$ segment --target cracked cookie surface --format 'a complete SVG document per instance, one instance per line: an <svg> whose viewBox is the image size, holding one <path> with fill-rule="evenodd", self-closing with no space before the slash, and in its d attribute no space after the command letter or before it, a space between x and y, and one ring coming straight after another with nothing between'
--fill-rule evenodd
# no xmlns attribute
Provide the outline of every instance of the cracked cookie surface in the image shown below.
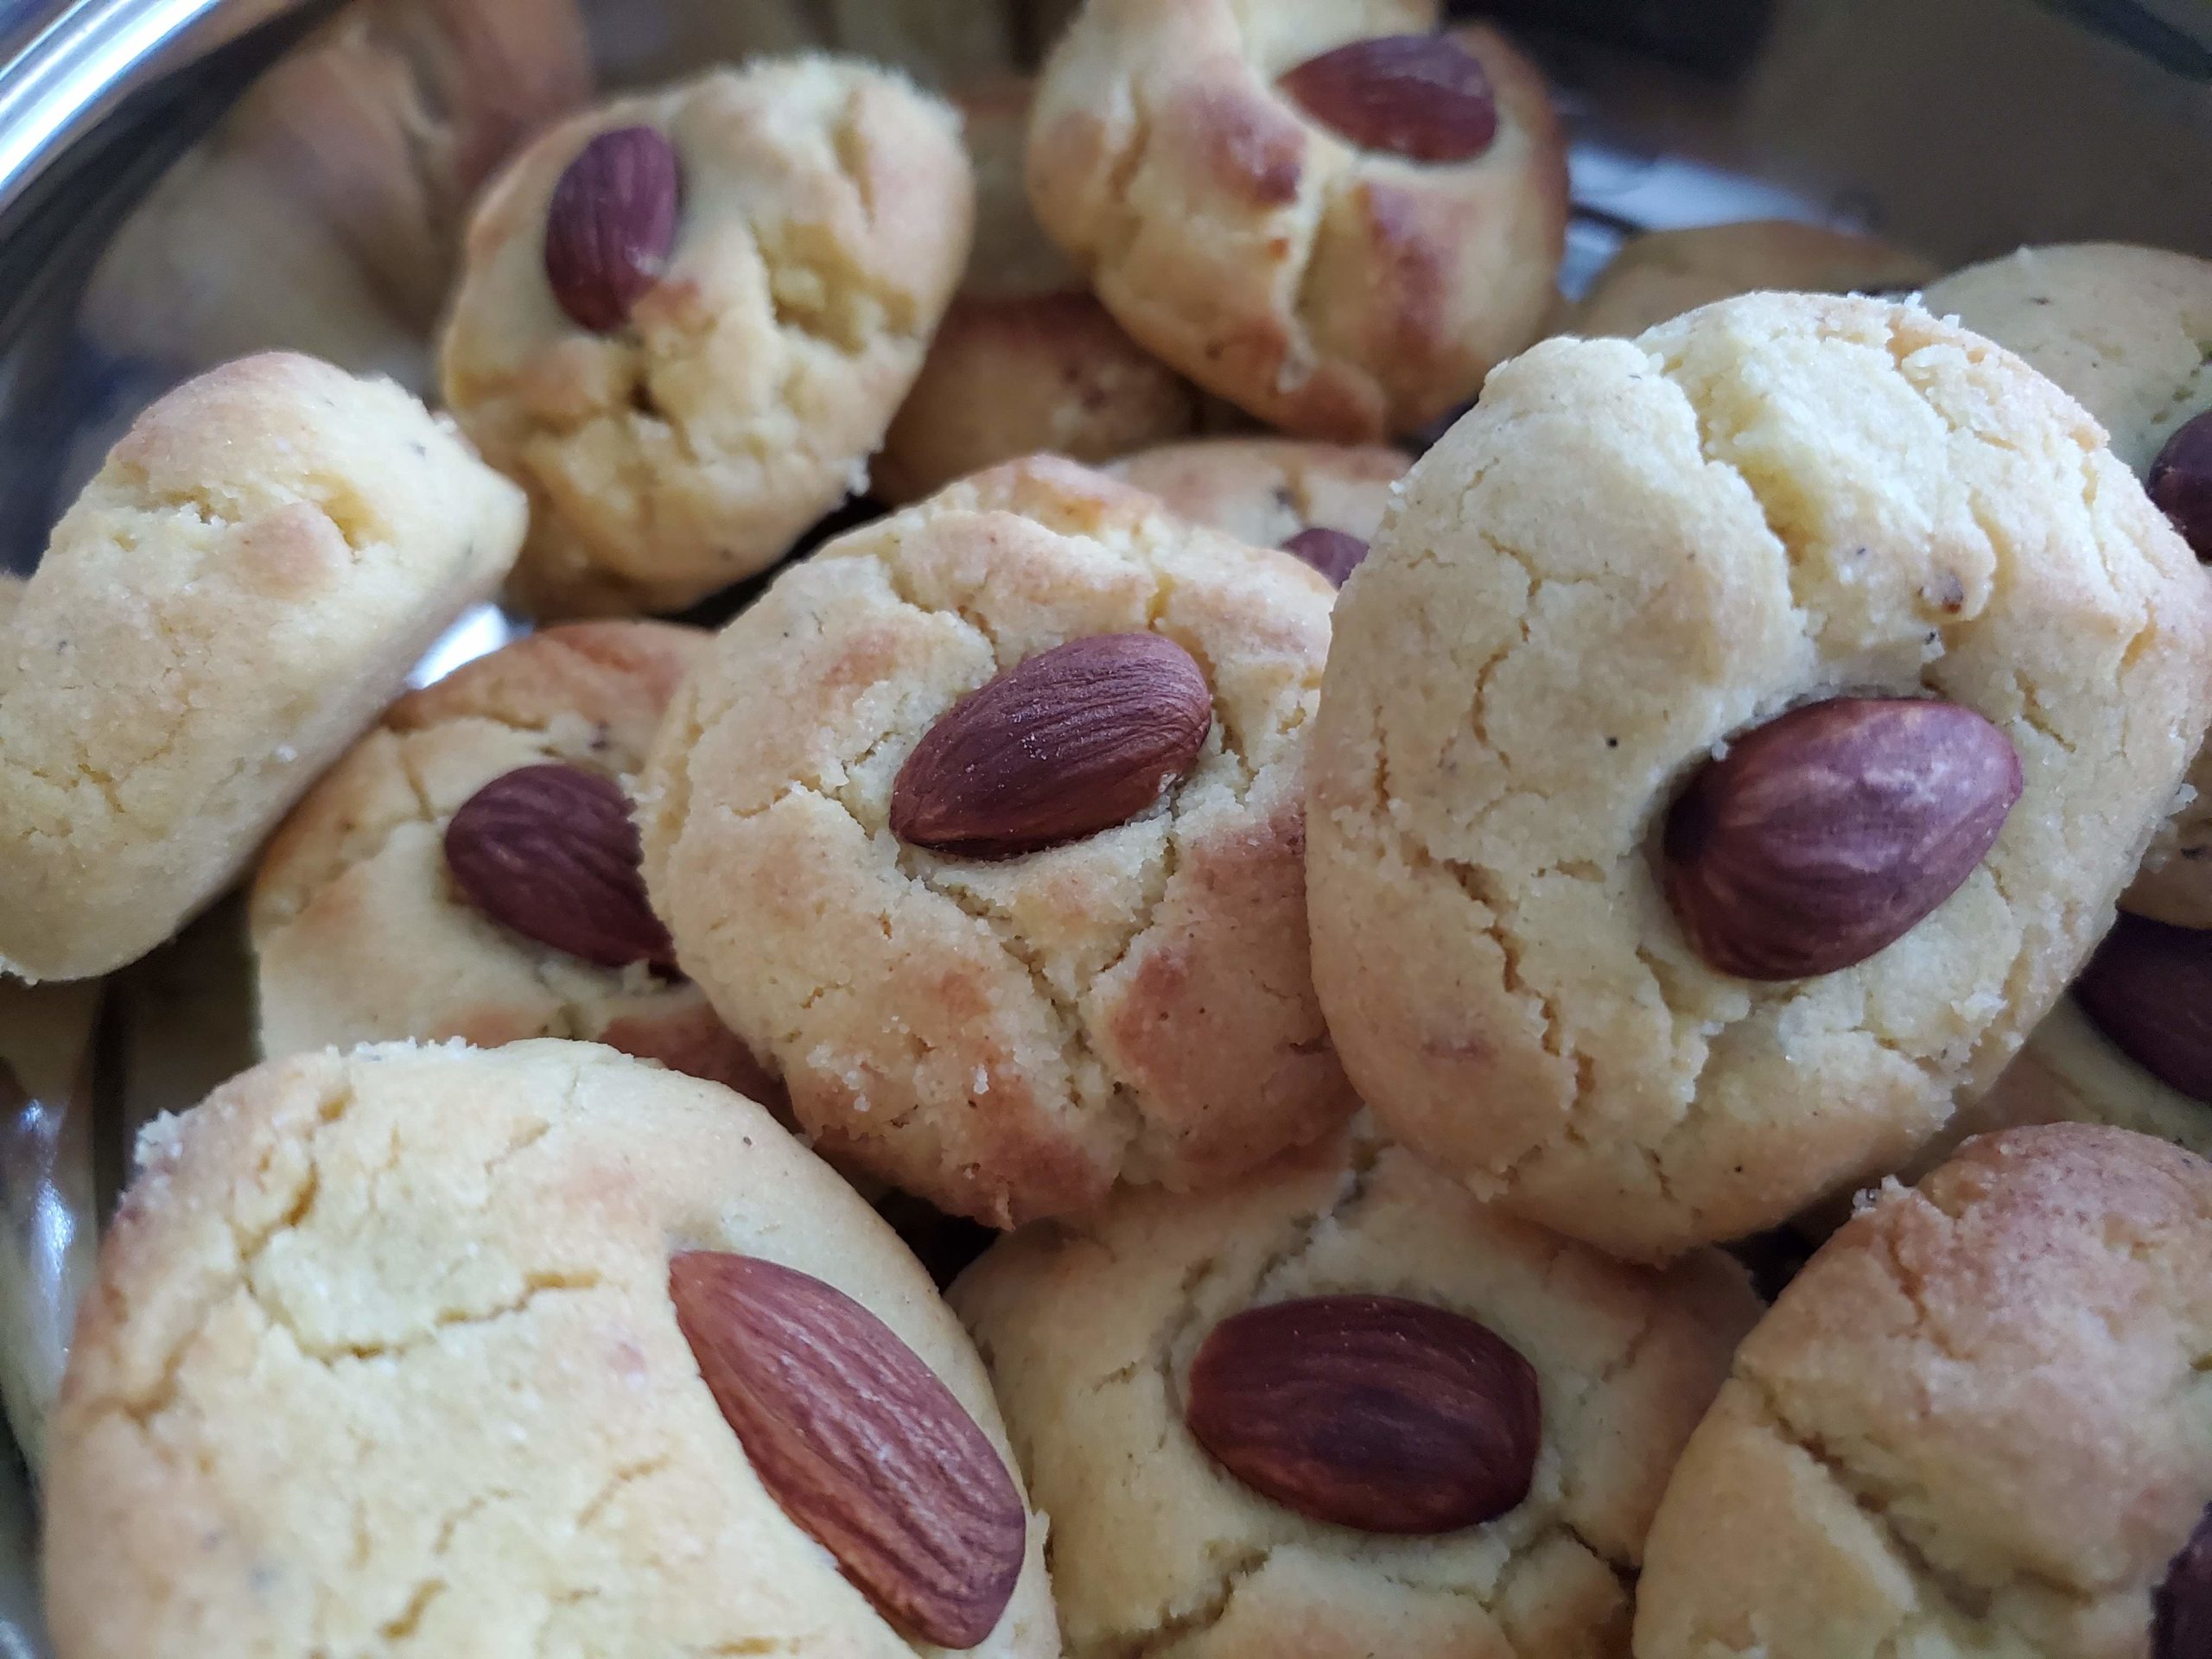
<svg viewBox="0 0 2212 1659"><path fill-rule="evenodd" d="M919 1268L858 1198L766 1116L724 1090L582 1043L531 1042L491 1052L397 1045L268 1063L149 1132L77 1336L47 1481L48 1605L59 1651L74 1659L401 1655L911 1655L913 1651L768 1495L702 1379L666 1291L671 1252L695 1247L758 1255L823 1279L864 1304L934 1370L1006 1457L1010 1456L977 1358ZM1033 1523L1023 1576L999 1628L974 1651L990 1659L1046 1659L1058 1649L1041 1556L1043 1526Z"/></svg>
<svg viewBox="0 0 2212 1659"><path fill-rule="evenodd" d="M1307 529L1325 528L1371 541L1392 497L1394 486L1412 466L1412 458L1401 450L1380 445L1338 445L1289 439L1222 437L1163 445L1130 456L1109 469L1114 476L1158 496L1179 513L1258 546L1275 547Z"/></svg>
<svg viewBox="0 0 2212 1659"><path fill-rule="evenodd" d="M460 1039L486 1048L537 1036L594 1040L725 1084L773 1108L781 1092L717 1018L696 985L657 974L643 963L620 969L599 967L524 937L485 916L454 886L442 842L451 817L487 783L520 768L555 761L625 781L638 770L678 682L709 640L705 632L655 622L575 623L528 636L403 699L321 781L273 839L257 874L249 919L257 955L261 1050L270 1058L381 1040Z"/></svg>
<svg viewBox="0 0 2212 1659"><path fill-rule="evenodd" d="M788 572L724 631L673 707L639 787L648 887L690 972L734 1031L782 1075L799 1123L825 1151L957 1212L1001 1225L1096 1205L1117 1180L1188 1186L1229 1178L1348 1117L1355 1103L1322 1024L1307 965L1303 876L1303 750L1328 646L1332 588L1292 556L1247 547L1171 515L1151 498L1069 462L1040 457L995 469L833 543ZM1115 828L1046 851L995 862L936 855L899 842L887 825L893 779L922 735L961 698L1014 664L1075 638L1147 629L1172 639L1196 660L1212 690L1214 724L1193 771L1155 807Z"/></svg>
<svg viewBox="0 0 2212 1659"><path fill-rule="evenodd" d="M1638 1594L1637 1659L2147 1659L2152 1597L2212 1497L2212 1164L2159 1141L2113 1128L2063 1124L1980 1138L1910 1192L1892 1185L1827 1244L1784 1293L1738 1353L1731 1379L1688 1446L1653 1526Z"/></svg>
<svg viewBox="0 0 2212 1659"><path fill-rule="evenodd" d="M524 527L522 496L404 391L304 357L273 354L242 359L188 382L142 413L55 528L43 560L0 628L0 968L27 978L77 978L110 970L147 953L231 883L287 809L404 685L405 676L457 614L493 589L512 564Z"/></svg>
<svg viewBox="0 0 2212 1659"><path fill-rule="evenodd" d="M1486 71L1499 112L1496 141L1471 161L1439 165L1360 148L1311 118L1274 85L1283 73L1351 41L1435 30L1439 8L1426 0L1092 0L1064 35L1041 78L1028 160L1029 192L1040 222L1090 277L1101 301L1135 340L1193 380L1268 423L1304 436L1367 442L1420 428L1471 397L1491 366L1535 338L1552 303L1566 221L1566 152L1540 73L1497 32L1477 26L1452 32Z"/></svg>
<svg viewBox="0 0 2212 1659"><path fill-rule="evenodd" d="M1925 304L2015 352L2076 399L2105 429L2114 454L2142 477L2175 429L2212 406L2212 261L2165 251L2112 243L2032 247L1955 273L1928 289ZM2212 754L2201 754L2187 781L2196 793L2163 831L2122 904L2132 912L2182 926L2212 927Z"/></svg>
<svg viewBox="0 0 2212 1659"><path fill-rule="evenodd" d="M911 383L968 255L974 187L952 111L893 73L849 60L804 56L721 71L662 92L620 100L551 130L520 156L480 202L469 230L464 273L441 343L445 398L491 461L530 490L533 520L514 586L518 598L543 615L676 609L778 561L805 529L866 482L866 465ZM613 334L587 333L563 313L544 273L543 242L550 201L566 166L597 133L640 124L660 130L677 151L682 183L679 228L664 271Z"/></svg>
<svg viewBox="0 0 2212 1659"><path fill-rule="evenodd" d="M1665 1271L1631 1267L1493 1211L1403 1151L1378 1145L1362 1123L1215 1194L1122 1193L1095 1217L1042 1224L996 1244L950 1293L988 1367L1035 1504L1052 1526L1053 1578L1070 1659L1270 1659L1287 1651L1326 1659L1368 1655L1599 1659L1627 1652L1630 1589L1648 1526L1676 1455L1722 1382L1732 1348L1759 1312L1742 1271L1714 1252L1699 1252ZM1539 1375L1543 1440L1529 1497L1497 1520L1443 1535L1391 1538L1310 1521L1243 1486L1211 1459L1184 1425L1184 1392L1192 1355L1217 1323L1254 1305L1344 1292L1414 1297L1478 1320L1516 1348Z"/></svg>
<svg viewBox="0 0 2212 1659"><path fill-rule="evenodd" d="M1317 982L1349 1071L1389 1131L1519 1211L1617 1250L1646 1257L1775 1225L1822 1193L1898 1166L1998 1074L2101 935L2203 730L2212 610L2197 563L2077 406L2006 353L1914 307L1870 300L1757 295L1703 308L1633 341L1547 340L1494 375L1482 403L1414 468L1370 557L1345 588L1313 755L1309 872ZM1905 937L1858 965L1809 980L1755 983L1716 972L1691 952L1660 892L1651 842L1684 778L1734 735L1794 706L1843 693L1940 696L1974 709L2005 732L2024 766L2025 791L1983 865Z"/></svg>

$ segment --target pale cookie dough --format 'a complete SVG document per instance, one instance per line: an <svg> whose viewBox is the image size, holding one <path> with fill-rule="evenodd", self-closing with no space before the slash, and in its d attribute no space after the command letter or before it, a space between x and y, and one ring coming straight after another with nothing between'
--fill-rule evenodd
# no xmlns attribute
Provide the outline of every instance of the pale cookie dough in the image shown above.
<svg viewBox="0 0 2212 1659"><path fill-rule="evenodd" d="M1759 1312L1740 1268L1704 1251L1663 1272L1627 1266L1484 1208L1445 1178L1362 1133L1291 1155L1232 1189L1199 1198L1124 1193L1092 1220L1030 1230L995 1245L950 1293L988 1367L1035 1504L1052 1519L1054 1583L1069 1659L1170 1650L1182 1659L1358 1659L1381 1653L1424 1659L1625 1654L1637 1562L1673 1462L1726 1376L1730 1354ZM1184 1423L1192 1356L1218 1321L1252 1306L1347 1292L1415 1298L1476 1319L1512 1344L1537 1372L1544 1421L1535 1481L1527 1499L1494 1521L1438 1536L1387 1536L1311 1521L1243 1485L1215 1462Z"/></svg>
<svg viewBox="0 0 2212 1659"><path fill-rule="evenodd" d="M1638 1590L1635 1655L1648 1659L2152 1659L2152 1594L2212 1501L2212 1390L2204 1387L2204 1356L2212 1350L2212 1164L2160 1142L2114 1129L2068 1125L1980 1138L1911 1192L1891 1185L1815 1257L1743 1346L1718 1402L1690 1442L1653 1525Z"/></svg>
<svg viewBox="0 0 2212 1659"><path fill-rule="evenodd" d="M1255 545L1277 547L1308 529L1326 529L1371 542L1400 480L1414 463L1406 453L1386 446L1336 445L1281 438L1208 438L1167 445L1131 456L1110 469L1114 476L1160 497L1178 512Z"/></svg>
<svg viewBox="0 0 2212 1659"><path fill-rule="evenodd" d="M403 391L300 357L272 355L241 360L190 382L144 412L55 529L45 557L0 632L0 969L29 978L74 978L105 972L144 954L231 882L285 811L403 685L405 675L454 617L493 589L512 564L524 524L522 497Z"/></svg>
<svg viewBox="0 0 2212 1659"><path fill-rule="evenodd" d="M2200 738L2212 684L2212 601L2196 562L2076 405L2012 356L1910 304L1763 294L1709 306L1632 341L1547 340L1494 376L1481 404L1415 467L1372 556L1345 589L1313 754L1309 873L1317 982L1349 1072L1389 1130L1512 1209L1624 1254L1649 1257L1775 1225L1820 1195L1897 1167L1995 1077L2087 955ZM1682 780L1732 737L1790 707L1839 694L1939 696L1985 715L2017 749L2026 785L1988 857L1933 914L1866 962L1812 979L1757 983L1716 972L1693 953L1660 891L1653 844Z"/></svg>
<svg viewBox="0 0 2212 1659"><path fill-rule="evenodd" d="M1039 458L1001 467L841 539L785 573L722 633L673 707L639 787L648 887L690 972L734 1030L784 1078L800 1126L829 1151L944 1208L1001 1225L1095 1206L1118 1180L1188 1187L1226 1179L1324 1131L1356 1108L1311 989L1303 894L1303 750L1328 645L1332 589L1291 556L1247 548L1169 514L1150 498L1064 461ZM1071 639L1144 630L1171 638L1197 659L1211 687L1214 723L1194 770L1160 805L1117 827L1049 850L995 862L933 854L899 842L887 826L893 779L918 740L957 702L1004 669Z"/></svg>
<svg viewBox="0 0 2212 1659"><path fill-rule="evenodd" d="M708 1655L759 1651L908 1659L914 1650L766 1489L703 1381L669 1299L671 1256L696 1249L760 1256L835 1285L890 1327L945 1384L1011 1465L987 1382L969 1344L919 1268L861 1200L760 1111L721 1089L587 1045L546 1041L485 1052L396 1045L267 1063L141 1140L141 1169L109 1236L70 1361L45 1484L47 1613L65 1659L198 1659L206 1655ZM1058 1649L1037 1520L1012 1602L977 1656L1046 1659Z"/></svg>
<svg viewBox="0 0 2212 1659"><path fill-rule="evenodd" d="M1567 200L1564 146L1540 73L1497 33L1478 26L1453 33L1487 71L1499 111L1496 141L1468 162L1429 164L1357 146L1314 120L1276 86L1278 77L1324 53L1362 38L1432 32L1438 10L1429 0L1091 0L1060 41L1041 80L1027 165L1032 200L1041 222L1090 277L1101 300L1135 339L1185 374L1263 421L1301 435L1364 442L1415 429L1477 392L1491 366L1534 340L1550 307L1563 244Z"/></svg>
<svg viewBox="0 0 2212 1659"><path fill-rule="evenodd" d="M2212 406L2212 262L2160 250L2110 243L2029 248L1949 276L1927 289L1926 304L2016 352L2078 400L2106 430L2114 454L2142 476L2177 428ZM2152 848L2141 875L2124 897L2126 909L2179 925L2212 928L2212 756L2201 756L2187 780L2194 793Z"/></svg>
<svg viewBox="0 0 2212 1659"><path fill-rule="evenodd" d="M970 89L956 99L977 182L976 234L961 287L932 340L924 365L870 468L874 493L893 505L912 501L972 472L1036 451L1051 451L1088 463L1105 461L1198 429L1205 400L1195 387L1130 340L1038 225L1028 204L1022 172L1033 87L1027 80L1003 79Z"/></svg>
<svg viewBox="0 0 2212 1659"><path fill-rule="evenodd" d="M1876 238L1800 222L1777 219L1738 222L1646 233L1631 238L1603 270L1587 293L1550 330L1582 335L1629 337L1705 303L1757 290L1878 293L1918 289L1938 274L1932 263Z"/></svg>
<svg viewBox="0 0 2212 1659"><path fill-rule="evenodd" d="M264 1053L271 1057L383 1039L460 1038L485 1048L540 1035L589 1039L721 1083L772 1106L781 1093L688 981L662 976L645 963L600 967L505 927L473 906L448 872L442 840L454 812L493 780L521 768L555 761L622 780L638 770L678 682L708 643L704 632L664 624L632 621L574 624L531 635L404 698L324 779L273 840L256 877L251 911Z"/></svg>
<svg viewBox="0 0 2212 1659"><path fill-rule="evenodd" d="M677 609L777 562L806 528L866 481L866 464L911 383L968 254L973 186L951 111L893 73L849 60L811 57L760 62L610 105L552 130L530 147L482 200L469 232L464 274L441 344L446 399L493 462L530 490L533 519L514 592L542 615ZM676 149L682 182L680 226L664 273L613 333L588 333L562 311L545 274L547 207L568 164L597 133L639 124L656 128Z"/></svg>

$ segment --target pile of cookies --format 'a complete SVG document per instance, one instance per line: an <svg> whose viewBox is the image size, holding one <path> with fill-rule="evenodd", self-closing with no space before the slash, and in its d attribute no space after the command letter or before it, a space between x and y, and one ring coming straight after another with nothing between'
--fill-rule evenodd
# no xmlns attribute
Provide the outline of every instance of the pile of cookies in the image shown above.
<svg viewBox="0 0 2212 1659"><path fill-rule="evenodd" d="M1538 73L1494 30L1444 30L1427 0L1088 0L1033 83L978 79L943 98L856 55L771 54L588 109L531 137L474 200L438 338L442 410L303 355L248 356L203 372L139 416L0 617L0 969L79 981L124 968L245 880L264 1062L144 1134L44 1442L45 1572L58 1657L978 1653L1000 1659L1414 1656L1669 1659L2203 1658L2212 1611L2212 264L2115 246L2032 250L1942 279L1869 238L1764 225L1647 238L1572 311L1555 295L1567 202L1562 140ZM408 671L461 610L500 589L539 629L404 696Z"/></svg>

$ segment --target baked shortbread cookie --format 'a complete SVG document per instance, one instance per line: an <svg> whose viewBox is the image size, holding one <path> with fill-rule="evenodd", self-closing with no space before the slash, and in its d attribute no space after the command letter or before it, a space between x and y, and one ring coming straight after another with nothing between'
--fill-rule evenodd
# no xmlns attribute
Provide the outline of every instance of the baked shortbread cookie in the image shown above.
<svg viewBox="0 0 2212 1659"><path fill-rule="evenodd" d="M1555 331L1589 336L1631 337L1698 306L1753 291L1777 290L1842 293L1886 293L1918 289L1938 274L1926 259L1874 237L1789 220L1769 219L1650 232L1630 238L1601 272L1582 300L1559 320Z"/></svg>
<svg viewBox="0 0 2212 1659"><path fill-rule="evenodd" d="M1669 1471L1760 1310L1740 1268L1702 1251L1663 1271L1631 1267L1484 1208L1447 1179L1361 1133L1290 1155L1232 1188L1199 1198L1125 1192L1090 1220L1027 1230L996 1244L950 1292L989 1370L1035 1503L1052 1518L1054 1586L1070 1659L1172 1645L1185 1659L1257 1659L1290 1650L1313 1659L1626 1654L1636 1565Z"/></svg>
<svg viewBox="0 0 2212 1659"><path fill-rule="evenodd" d="M2069 1659L2178 1659L2202 1652L2212 1618L2212 1391L2203 1387L2203 1356L2212 1349L2212 1164L2157 1141L2113 1129L2065 1124L1978 1139L1912 1191L1891 1185L1815 1255L1743 1345L1719 1401L1690 1441L1652 1527L1637 1597L1637 1659L1877 1659L1877 1656L2067 1656Z"/></svg>
<svg viewBox="0 0 2212 1659"><path fill-rule="evenodd" d="M1293 556L1247 547L1172 515L1151 498L1065 461L1041 457L995 469L836 541L786 573L726 629L677 698L639 786L648 887L688 971L731 1027L785 1082L799 1125L827 1152L955 1212L1001 1225L1095 1206L1117 1181L1189 1188L1228 1179L1346 1118L1356 1106L1322 1022L1306 962L1302 753L1329 640L1330 587Z"/></svg>
<svg viewBox="0 0 2212 1659"><path fill-rule="evenodd" d="M972 472L1039 450L1086 462L1100 462L1189 433L1198 427L1205 399L1195 387L1135 344L1093 296L1080 274L1045 235L1029 207L1022 174L1033 87L1027 79L1002 79L970 89L956 99L977 182L976 227L966 274L933 339L922 369L871 467L873 493L894 505L912 501Z"/></svg>
<svg viewBox="0 0 2212 1659"><path fill-rule="evenodd" d="M678 682L708 641L704 632L658 622L572 623L526 637L399 701L295 810L261 861L251 905L264 1053L272 1057L378 1040L461 1039L485 1048L540 1035L588 1039L665 1063L772 1104L781 1092L717 1018L696 985L669 972L672 949L645 900L623 782L638 770Z"/></svg>
<svg viewBox="0 0 2212 1659"><path fill-rule="evenodd" d="M1413 462L1403 451L1380 445L1337 445L1281 438L1205 438L1164 446L1131 456L1110 469L1115 476L1160 497L1177 512L1255 545L1284 548L1313 564L1338 586L1363 557L1400 480Z"/></svg>
<svg viewBox="0 0 2212 1659"><path fill-rule="evenodd" d="M1634 1256L1773 1226L1818 1196L1899 1166L2000 1071L2096 940L2201 735L2212 682L2212 600L2195 561L2076 404L2008 353L1909 304L1762 294L1707 307L1631 341L1547 340L1494 377L1481 403L1410 474L1373 555L1345 590L1313 752L1309 872L1317 982L1351 1076L1390 1132L1520 1213Z"/></svg>
<svg viewBox="0 0 2212 1659"><path fill-rule="evenodd" d="M1540 74L1499 34L1481 27L1438 35L1433 0L1091 0L1060 41L1041 79L1027 166L1031 196L1041 223L1090 278L1101 300L1135 339L1194 380L1267 423L1299 435L1358 442L1414 430L1474 394L1491 365L1534 340L1549 308L1563 245L1567 197L1563 143Z"/></svg>
<svg viewBox="0 0 2212 1659"><path fill-rule="evenodd" d="M766 60L609 105L549 132L521 155L479 205L440 352L445 397L489 459L530 490L534 518L514 591L540 614L677 609L778 561L804 531L866 480L866 464L909 385L968 255L973 185L951 111L893 73L852 60L807 57Z"/></svg>
<svg viewBox="0 0 2212 1659"><path fill-rule="evenodd" d="M58 1654L74 1659L421 1653L704 1654L751 1649L904 1659L922 1643L1046 1659L1058 1649L1038 1521L1028 1517L983 1371L924 1273L863 1203L760 1110L727 1090L586 1044L537 1041L493 1052L395 1044L268 1063L149 1131L72 1351L45 1481L47 1610Z"/></svg>
<svg viewBox="0 0 2212 1659"><path fill-rule="evenodd" d="M2077 399L2106 430L2114 454L2146 479L2185 425L2212 420L2212 262L2165 251L2112 243L2031 248L1954 274L1929 288L1925 302L1938 315L1954 314L1967 326L2012 349ZM2212 928L2212 756L2201 756L2187 780L2193 793L2159 839L2123 903L2139 914L2190 927ZM2212 432L2199 442L2212 454Z"/></svg>
<svg viewBox="0 0 2212 1659"><path fill-rule="evenodd" d="M524 525L521 496L405 392L302 357L269 355L235 362L190 382L145 410L56 527L43 560L0 632L0 836L12 849L0 869L0 968L31 979L99 975L145 954L232 880L287 810L403 685L406 673L459 613L492 590L511 565Z"/></svg>

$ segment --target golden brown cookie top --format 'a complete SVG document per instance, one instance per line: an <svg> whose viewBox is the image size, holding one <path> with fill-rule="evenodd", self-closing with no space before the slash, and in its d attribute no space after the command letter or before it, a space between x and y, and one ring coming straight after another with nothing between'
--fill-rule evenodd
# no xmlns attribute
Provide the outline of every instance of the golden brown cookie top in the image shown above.
<svg viewBox="0 0 2212 1659"><path fill-rule="evenodd" d="M1936 267L1923 257L1872 236L1790 220L1770 219L1645 233L1630 239L1600 273L1589 291L1559 322L1558 331L1588 336L1630 336L1703 304L1755 290L1885 293L1918 288L1936 276Z"/></svg>
<svg viewBox="0 0 2212 1659"><path fill-rule="evenodd" d="M1396 484L1414 463L1404 451L1382 445L1338 445L1272 437L1224 437L1163 445L1127 458L1112 469L1115 476L1158 496L1178 512L1257 546L1281 547L1300 532L1319 527L1369 542L1378 529Z"/></svg>

